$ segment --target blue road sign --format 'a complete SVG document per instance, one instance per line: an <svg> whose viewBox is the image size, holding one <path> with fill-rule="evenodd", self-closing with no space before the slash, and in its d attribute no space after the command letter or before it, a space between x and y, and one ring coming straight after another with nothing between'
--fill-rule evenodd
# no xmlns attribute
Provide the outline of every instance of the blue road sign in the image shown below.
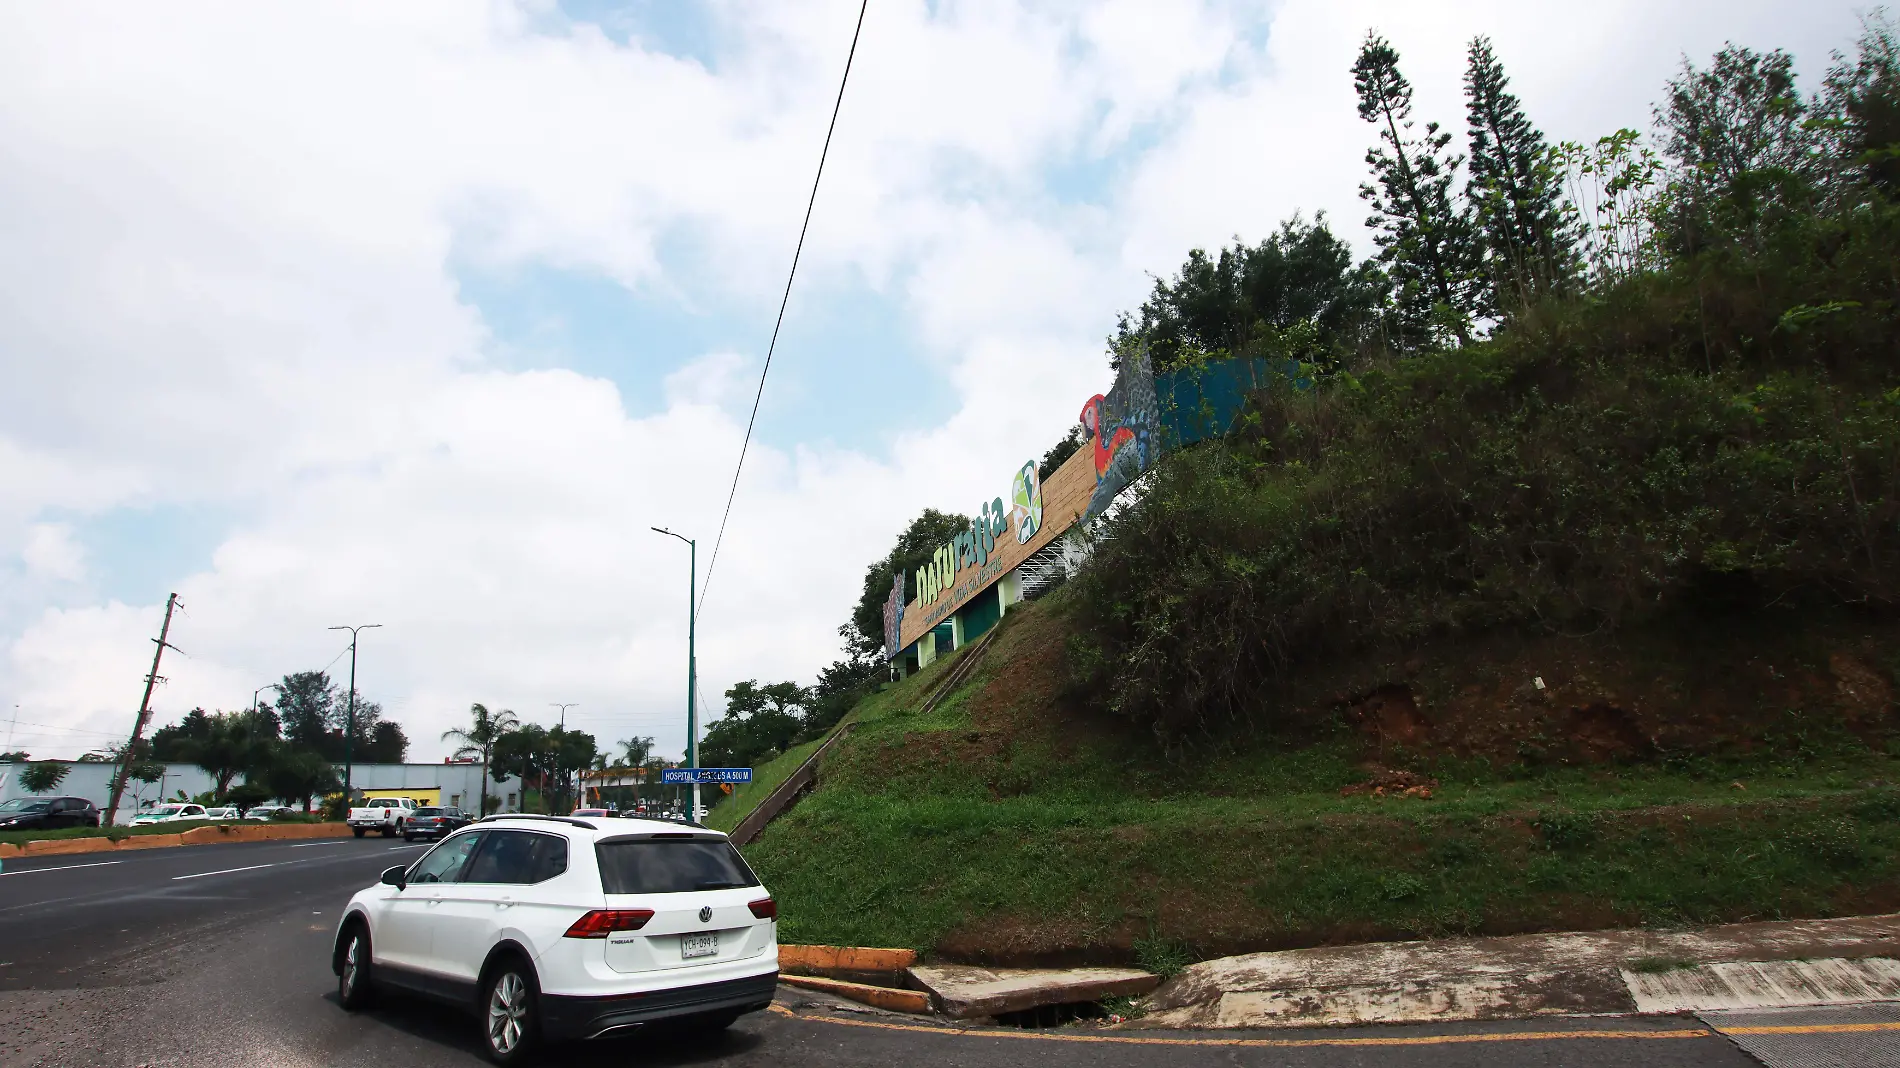
<svg viewBox="0 0 1900 1068"><path fill-rule="evenodd" d="M662 770L662 784L717 784L724 783L735 784L750 783L752 779L752 768L703 768L697 769L670 768Z"/></svg>

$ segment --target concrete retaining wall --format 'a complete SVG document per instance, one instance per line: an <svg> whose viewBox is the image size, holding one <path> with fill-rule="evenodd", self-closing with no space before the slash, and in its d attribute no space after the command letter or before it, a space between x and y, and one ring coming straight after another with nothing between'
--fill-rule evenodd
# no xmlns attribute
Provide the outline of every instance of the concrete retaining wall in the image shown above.
<svg viewBox="0 0 1900 1068"><path fill-rule="evenodd" d="M312 839L349 836L352 832L346 823L336 822L312 824L287 823L227 824L203 826L179 833L131 836L116 840L103 836L28 841L23 844L0 843L0 858L81 854L183 846L246 842Z"/></svg>

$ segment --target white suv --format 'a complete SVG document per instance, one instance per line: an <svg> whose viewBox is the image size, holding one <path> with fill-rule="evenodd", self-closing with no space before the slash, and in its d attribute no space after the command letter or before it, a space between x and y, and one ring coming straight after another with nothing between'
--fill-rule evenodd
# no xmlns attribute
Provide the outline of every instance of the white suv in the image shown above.
<svg viewBox="0 0 1900 1068"><path fill-rule="evenodd" d="M778 981L777 906L724 833L654 820L507 815L490 817L451 834L411 865L385 870L379 883L353 896L339 925L331 957L341 1003L350 1010L364 1006L377 987L402 988L477 1010L490 1059L511 1065L527 1058L539 1041L596 1037L668 1018L717 1029L770 1004Z"/></svg>

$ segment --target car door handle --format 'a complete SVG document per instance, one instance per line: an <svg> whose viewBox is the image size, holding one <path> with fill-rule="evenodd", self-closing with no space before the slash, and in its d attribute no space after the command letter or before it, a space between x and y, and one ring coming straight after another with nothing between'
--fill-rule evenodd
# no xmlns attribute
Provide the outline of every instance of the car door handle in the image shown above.
<svg viewBox="0 0 1900 1068"><path fill-rule="evenodd" d="M510 908L516 902L510 897L504 897L497 900L496 905L498 909L503 909Z"/></svg>

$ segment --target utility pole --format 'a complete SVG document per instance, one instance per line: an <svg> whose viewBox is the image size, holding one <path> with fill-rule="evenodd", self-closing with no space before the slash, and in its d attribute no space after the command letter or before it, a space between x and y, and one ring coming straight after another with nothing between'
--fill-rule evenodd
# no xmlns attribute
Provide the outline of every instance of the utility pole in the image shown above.
<svg viewBox="0 0 1900 1068"><path fill-rule="evenodd" d="M158 673L163 651L169 646L168 639L169 627L174 611L178 606L178 595L174 592L169 595L160 634L155 640L156 646L152 668L146 679L141 705L120 763L118 773L113 779L108 806L103 822L106 827L113 827L125 783L145 726L150 716L150 702L154 686L163 679Z"/></svg>
<svg viewBox="0 0 1900 1068"><path fill-rule="evenodd" d="M354 725L354 710L357 642L359 630L378 628L380 624L332 626L326 629L335 630L348 630L353 634L350 648L351 665L346 717L344 761L346 765L345 786L344 796L346 805L352 801L352 791L353 767L352 756Z"/></svg>
<svg viewBox="0 0 1900 1068"><path fill-rule="evenodd" d="M662 528L652 527L657 532L675 537L689 544L689 642L687 703L688 727L686 757L688 769L698 769L695 696L697 688L696 683L695 631L696 627L696 541ZM691 809L688 815L688 823L696 823L699 817L700 785L696 780L692 785Z"/></svg>

